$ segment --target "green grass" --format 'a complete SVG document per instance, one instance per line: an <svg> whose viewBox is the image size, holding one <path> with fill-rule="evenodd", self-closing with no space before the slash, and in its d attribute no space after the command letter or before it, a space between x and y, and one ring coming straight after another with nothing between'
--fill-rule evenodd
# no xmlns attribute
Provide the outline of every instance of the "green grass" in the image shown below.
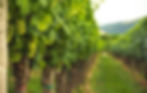
<svg viewBox="0 0 147 93"><path fill-rule="evenodd" d="M92 77L90 81L92 86L92 88L94 92L95 93L147 93L147 92L144 91L136 82L133 78L133 77L129 72L125 70L121 64L110 56L108 55L102 55L100 56L95 68L92 73Z"/></svg>
<svg viewBox="0 0 147 93"><path fill-rule="evenodd" d="M35 78L34 76L33 80L32 78L28 84L28 93L42 93L42 90L40 82L40 78Z"/></svg>
<svg viewBox="0 0 147 93"><path fill-rule="evenodd" d="M31 75L28 85L27 84L28 89L28 93L42 93L41 80L41 70L36 68L36 69L33 70L31 74Z"/></svg>

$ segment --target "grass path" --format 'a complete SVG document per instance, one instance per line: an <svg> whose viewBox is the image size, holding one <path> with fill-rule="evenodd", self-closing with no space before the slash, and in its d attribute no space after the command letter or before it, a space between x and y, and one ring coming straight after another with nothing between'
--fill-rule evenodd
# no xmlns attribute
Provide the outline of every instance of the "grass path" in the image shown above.
<svg viewBox="0 0 147 93"><path fill-rule="evenodd" d="M105 53L99 57L99 59L94 66L93 69L90 74L90 79L88 80L89 84L89 87L90 85L93 92L91 93L147 93L144 88L142 88L139 83L138 85L138 81L143 80L139 74L134 73L128 68L124 65L118 60L117 60L111 56Z"/></svg>
<svg viewBox="0 0 147 93"><path fill-rule="evenodd" d="M130 73L136 81L138 83L145 89L147 89L147 81L142 74L141 74L134 68L129 68L123 61L125 60L120 59L116 59L119 63L120 61L120 63L124 69ZM112 55L112 57L113 57L113 56Z"/></svg>

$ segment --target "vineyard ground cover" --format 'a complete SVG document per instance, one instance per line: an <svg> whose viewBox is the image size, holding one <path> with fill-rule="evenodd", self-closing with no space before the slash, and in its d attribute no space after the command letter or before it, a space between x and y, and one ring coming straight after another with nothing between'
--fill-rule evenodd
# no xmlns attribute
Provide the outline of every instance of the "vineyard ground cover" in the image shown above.
<svg viewBox="0 0 147 93"><path fill-rule="evenodd" d="M138 80L135 79L136 75L137 74L131 73L133 72L127 69L126 68L121 62L110 55L106 53L105 54L101 54L99 57L99 59L95 66L95 67L91 73L92 73L91 80L90 78L89 82L91 85L91 87L94 92L95 93L146 93L147 91L145 88L138 83L138 81L141 81L139 77ZM137 75L139 75L138 73ZM142 76L138 76L140 77Z"/></svg>
<svg viewBox="0 0 147 93"><path fill-rule="evenodd" d="M123 62L124 65L129 68L133 71L139 73L141 76L142 74L142 76L147 82L147 71L146 68L147 70L147 65L146 61L140 60L134 60L136 59L132 57L131 59L131 57L127 57L125 56L119 55L112 53L111 52L112 57L113 57L122 62Z"/></svg>
<svg viewBox="0 0 147 93"><path fill-rule="evenodd" d="M118 57L115 56L111 56L116 59L117 61L120 62L124 69L130 73L131 73L134 78L143 88L147 89L147 81L146 78L144 77L144 73L140 71L139 70L135 65L135 64L133 64L134 62L131 62L131 60L126 60L127 59L121 58L121 57L118 58ZM129 62L130 61L130 62Z"/></svg>

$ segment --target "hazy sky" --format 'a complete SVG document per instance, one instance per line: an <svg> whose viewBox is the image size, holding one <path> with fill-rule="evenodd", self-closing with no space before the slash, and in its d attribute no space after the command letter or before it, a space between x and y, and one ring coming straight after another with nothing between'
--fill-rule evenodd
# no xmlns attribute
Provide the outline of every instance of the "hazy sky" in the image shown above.
<svg viewBox="0 0 147 93"><path fill-rule="evenodd" d="M95 12L95 16L96 20L98 20L99 25L103 25L105 24L112 23L120 21L126 21L126 20L130 21L141 17L147 15L147 0L103 0L105 1L101 4L100 5L99 9ZM96 1L100 1L98 0L93 0Z"/></svg>

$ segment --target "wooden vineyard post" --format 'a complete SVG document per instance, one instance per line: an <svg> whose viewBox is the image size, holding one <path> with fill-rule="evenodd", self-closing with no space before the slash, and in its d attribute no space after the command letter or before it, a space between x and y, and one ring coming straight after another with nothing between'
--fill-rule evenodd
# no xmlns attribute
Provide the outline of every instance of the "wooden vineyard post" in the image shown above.
<svg viewBox="0 0 147 93"><path fill-rule="evenodd" d="M7 24L7 0L0 0L0 93L7 93L7 89L8 91L7 86L7 59L8 61L7 56L7 42L6 38Z"/></svg>

